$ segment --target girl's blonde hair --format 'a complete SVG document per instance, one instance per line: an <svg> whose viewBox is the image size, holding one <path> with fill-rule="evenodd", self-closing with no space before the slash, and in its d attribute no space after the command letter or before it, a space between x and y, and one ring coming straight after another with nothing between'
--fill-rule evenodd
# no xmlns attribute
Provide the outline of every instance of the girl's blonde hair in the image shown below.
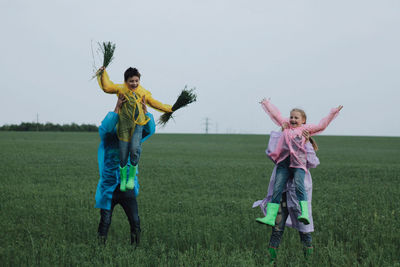
<svg viewBox="0 0 400 267"><path fill-rule="evenodd" d="M294 108L290 111L293 112L293 111L295 112L299 112L300 114L304 119L304 123L306 123L307 117L307 116L304 110L303 110L299 108ZM314 151L318 151L318 149L319 149L317 144L315 140L311 137L310 136L309 140L312 145L314 149Z"/></svg>
<svg viewBox="0 0 400 267"><path fill-rule="evenodd" d="M290 111L293 112L299 112L302 117L304 118L306 124L307 116L304 110L298 108L294 108Z"/></svg>
<svg viewBox="0 0 400 267"><path fill-rule="evenodd" d="M317 150L319 149L317 144L315 140L311 137L310 136L309 140L313 147L315 152L319 151Z"/></svg>

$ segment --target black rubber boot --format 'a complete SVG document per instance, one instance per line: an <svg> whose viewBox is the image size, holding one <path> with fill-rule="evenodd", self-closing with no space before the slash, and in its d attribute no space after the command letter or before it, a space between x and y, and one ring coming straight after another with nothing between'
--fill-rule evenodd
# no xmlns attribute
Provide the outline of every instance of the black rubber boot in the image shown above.
<svg viewBox="0 0 400 267"><path fill-rule="evenodd" d="M107 236L98 235L98 244L103 246L106 245Z"/></svg>
<svg viewBox="0 0 400 267"><path fill-rule="evenodd" d="M136 232L138 233L131 233L131 245L134 245L136 249L139 246L140 242L140 232Z"/></svg>

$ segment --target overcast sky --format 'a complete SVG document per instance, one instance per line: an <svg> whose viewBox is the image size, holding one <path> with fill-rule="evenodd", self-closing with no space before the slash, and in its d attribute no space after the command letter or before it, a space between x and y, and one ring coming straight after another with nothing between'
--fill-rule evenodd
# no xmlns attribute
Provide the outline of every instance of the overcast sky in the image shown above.
<svg viewBox="0 0 400 267"><path fill-rule="evenodd" d="M91 123L99 125L106 113L115 107L116 97L100 90L95 80L89 80L93 74L91 44L100 41L111 41L116 43L115 59L108 68L111 79L117 83L123 83L123 72L130 66L137 67L142 74L141 84L163 103L173 104L184 85L197 88L198 102L177 112L175 119L164 128L158 127L158 132L181 133L204 133L206 117L210 119L209 133L246 133L265 134L277 128L258 104L263 97L271 97L271 101L288 117L291 108L300 107L306 111L309 123L318 123L332 108L340 104L344 106L340 114L324 133L331 135L363 135L400 136L400 123L397 115L400 98L400 0L275 1L269 0L238 0L102 1L56 1L0 0L1 53L0 66L1 83L0 90L0 125L35 121L39 113L39 122L66 123ZM152 109L156 119L162 114ZM96 58L98 67L101 61Z"/></svg>

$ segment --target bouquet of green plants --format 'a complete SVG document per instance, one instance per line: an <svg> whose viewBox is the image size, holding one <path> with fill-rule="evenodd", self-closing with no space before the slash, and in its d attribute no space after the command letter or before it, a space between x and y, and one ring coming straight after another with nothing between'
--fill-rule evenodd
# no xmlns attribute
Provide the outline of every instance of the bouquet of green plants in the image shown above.
<svg viewBox="0 0 400 267"><path fill-rule="evenodd" d="M102 67L106 67L105 68L111 63L114 58L114 53L116 46L114 43L110 42L101 42L103 43L98 42L99 47L98 49L98 53L101 53L103 56L103 62ZM97 77L102 75L103 71L103 69L99 70L95 69L96 72L93 78L97 76Z"/></svg>
<svg viewBox="0 0 400 267"><path fill-rule="evenodd" d="M188 90L186 85L172 107L172 112L167 112L162 115L159 119L158 124L162 125L160 126L165 126L168 121L172 118L173 118L173 112L174 112L179 109L186 106L191 103L195 102L197 97L194 91L195 89L196 88L189 89Z"/></svg>

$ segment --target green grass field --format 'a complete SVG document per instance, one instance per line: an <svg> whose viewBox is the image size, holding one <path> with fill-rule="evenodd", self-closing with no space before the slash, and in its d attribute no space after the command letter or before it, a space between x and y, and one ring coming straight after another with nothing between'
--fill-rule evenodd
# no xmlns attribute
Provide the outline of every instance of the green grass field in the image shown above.
<svg viewBox="0 0 400 267"><path fill-rule="evenodd" d="M255 218L261 215L260 208L251 209L252 202L264 198L273 166L265 154L267 136L253 135L155 135L144 144L140 167L141 192L138 199L142 230L141 248L134 250L130 247L129 224L121 207L116 206L106 248L97 245L97 229L100 211L94 208L94 196L98 180L97 151L99 136L93 133L0 132L0 266L53 266L57 265L84 266L93 265L122 266L262 266L268 263L267 251L271 228L256 223ZM318 155L322 164L312 171L314 188L313 195L313 216L316 230L313 234L314 254L308 265L313 266L400 266L400 138L360 137L334 137L322 136L316 138L320 148ZM305 264L297 231L287 228L278 255L278 266L300 266Z"/></svg>

